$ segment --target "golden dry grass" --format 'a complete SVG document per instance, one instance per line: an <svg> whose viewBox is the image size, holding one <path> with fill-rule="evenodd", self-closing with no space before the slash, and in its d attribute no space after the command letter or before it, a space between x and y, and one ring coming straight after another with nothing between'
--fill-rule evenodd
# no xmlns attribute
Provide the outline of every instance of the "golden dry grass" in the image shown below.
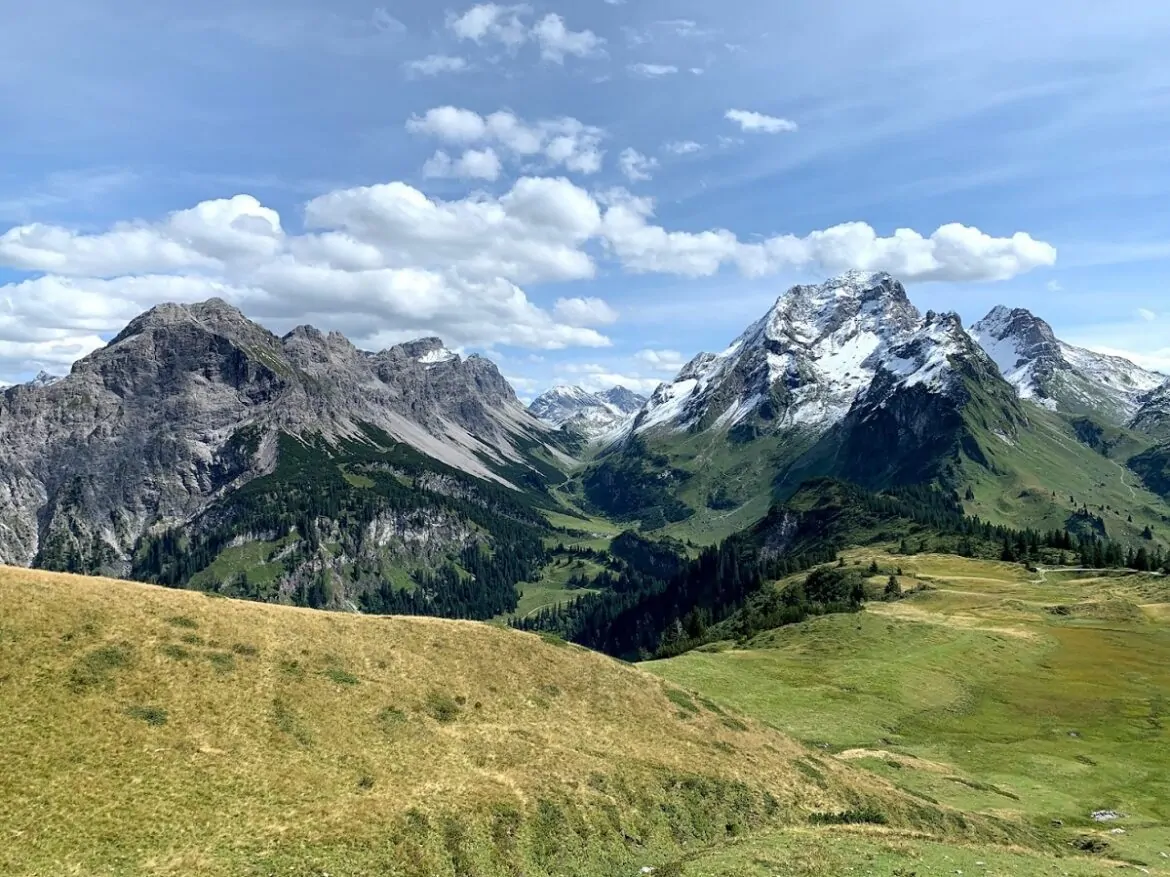
<svg viewBox="0 0 1170 877"><path fill-rule="evenodd" d="M7 874L538 874L555 864L557 874L606 874L690 843L705 843L761 825L804 822L808 814L877 801L894 823L947 825L948 816L921 806L872 775L826 758L810 770L808 750L771 728L737 719L639 670L583 649L488 625L417 618L373 618L232 601L112 580L0 568L0 872Z"/></svg>

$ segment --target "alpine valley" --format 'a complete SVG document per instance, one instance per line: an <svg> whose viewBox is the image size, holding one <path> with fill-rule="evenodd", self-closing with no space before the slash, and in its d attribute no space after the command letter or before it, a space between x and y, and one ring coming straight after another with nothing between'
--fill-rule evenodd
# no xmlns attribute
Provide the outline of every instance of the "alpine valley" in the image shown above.
<svg viewBox="0 0 1170 877"><path fill-rule="evenodd" d="M1170 387L1165 376L1060 341L1038 315L1001 307L967 328L956 314L920 313L894 276L856 272L788 291L721 353L700 353L646 399L624 389L553 388L525 407L492 362L426 338L372 353L305 325L279 338L222 300L155 306L60 378L44 375L0 394L0 637L0 868L6 873L204 874L744 877L977 873L1018 877L1166 871L1170 842L1167 656L1170 652Z"/></svg>
<svg viewBox="0 0 1170 877"><path fill-rule="evenodd" d="M704 546L751 528L812 479L830 477L874 491L929 487L987 523L1041 531L1062 530L1160 549L1170 511L1168 379L1127 362L1062 343L1043 320L1023 310L998 307L968 330L956 314L919 313L895 277L853 272L814 286L795 286L723 352L698 354L647 400L621 387L598 393L556 386L525 409L492 362L479 356L461 357L430 337L371 354L305 325L279 339L223 301L153 307L59 380L45 375L4 392L0 406L0 558L10 564L121 576L257 599L324 607L488 618L515 612L526 585L546 578L555 531L624 529Z"/></svg>

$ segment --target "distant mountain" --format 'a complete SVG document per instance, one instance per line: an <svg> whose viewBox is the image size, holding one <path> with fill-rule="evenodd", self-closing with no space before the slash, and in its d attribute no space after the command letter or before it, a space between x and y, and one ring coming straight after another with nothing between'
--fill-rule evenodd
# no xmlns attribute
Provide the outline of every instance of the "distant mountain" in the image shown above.
<svg viewBox="0 0 1170 877"><path fill-rule="evenodd" d="M921 316L906 296L904 287L889 275L853 272L817 286L796 286L780 297L772 309L720 354L701 353L685 366L674 381L657 389L632 427L637 433L728 428L752 422L770 431L793 428L820 431L843 419L859 393L873 381L881 354L900 339L906 339L921 324Z"/></svg>
<svg viewBox="0 0 1170 877"><path fill-rule="evenodd" d="M1025 309L999 306L970 328L971 333L997 364L1002 374L1017 390L1021 397L1053 410L1071 414L1097 414L1115 425L1126 425L1134 418L1147 395L1166 382L1166 376L1143 369L1123 358L1096 353L1059 340L1048 323Z"/></svg>
<svg viewBox="0 0 1170 877"><path fill-rule="evenodd" d="M528 412L544 423L557 429L567 428L588 438L597 438L613 431L641 409L647 399L623 387L615 387L600 393L592 393L576 386L556 386L542 394L529 406Z"/></svg>
<svg viewBox="0 0 1170 877"><path fill-rule="evenodd" d="M762 514L769 494L794 490L808 477L833 474L873 487L938 479L957 486L965 463L987 464L986 443L1011 443L1029 420L1016 395L955 314L921 314L908 299L904 286L889 275L851 272L821 284L793 287L721 354L700 354L683 368L675 380L660 387L629 426L581 480L585 498L598 510L662 526L700 511L719 522L745 509L741 523L751 523L751 508Z"/></svg>
<svg viewBox="0 0 1170 877"><path fill-rule="evenodd" d="M900 282L887 274L851 272L819 284L792 287L723 352L698 354L673 380L660 386L628 426L610 435L609 443L577 480L582 501L594 511L638 523L649 530L672 525L682 536L726 535L749 526L808 479L823 476L845 479L876 490L915 484L935 485L961 497L969 514L1044 528L1060 528L1087 503L1110 515L1109 534L1139 534L1169 510L1124 465L1151 445L1129 427L1141 410L1148 429L1166 409L1165 397L1154 392L1165 379L1123 360L1099 355L1059 342L1045 324L1027 312L998 309L968 332L957 314L919 313ZM1142 477L1148 488L1167 497L1154 470L1159 461L1147 458Z"/></svg>
<svg viewBox="0 0 1170 877"><path fill-rule="evenodd" d="M302 326L279 338L215 298L199 305L160 304L131 322L109 345L76 363L68 376L11 387L0 395L0 562L70 570L121 573L159 582L231 588L248 596L300 601L316 586L316 601L341 606L386 580L379 571L392 559L405 575L412 569L435 571L480 544L531 546L513 525L543 523L526 505L543 490L544 477L562 459L554 432L527 413L493 363L479 356L461 358L432 337L373 353L359 350L342 335ZM522 558L508 574L524 574Z"/></svg>

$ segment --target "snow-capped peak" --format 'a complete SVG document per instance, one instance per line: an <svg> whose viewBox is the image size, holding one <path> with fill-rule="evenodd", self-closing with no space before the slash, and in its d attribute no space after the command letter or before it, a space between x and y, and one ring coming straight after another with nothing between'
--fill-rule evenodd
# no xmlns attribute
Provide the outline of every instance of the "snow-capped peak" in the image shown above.
<svg viewBox="0 0 1170 877"><path fill-rule="evenodd" d="M591 438L610 432L624 423L645 404L646 399L623 387L615 387L600 393L593 393L580 387L559 385L552 388L539 396L529 407L529 412L542 421L556 428L568 427Z"/></svg>
<svg viewBox="0 0 1170 877"><path fill-rule="evenodd" d="M1127 423L1141 406L1141 397L1165 383L1165 377L1145 370L1122 358L1100 354L1059 340L1049 324L1025 309L997 306L983 319L972 326L970 332L995 363L1006 380L1017 389L1019 396L1051 409L1073 413L1098 412L1119 423Z"/></svg>
<svg viewBox="0 0 1170 877"><path fill-rule="evenodd" d="M754 413L782 425L821 429L843 418L859 392L872 382L877 355L921 325L921 316L908 299L904 287L888 274L853 271L819 284L796 286L783 293L769 311L720 354L701 354L685 366L673 383L658 389L635 425L638 431L665 426L673 430L734 425Z"/></svg>

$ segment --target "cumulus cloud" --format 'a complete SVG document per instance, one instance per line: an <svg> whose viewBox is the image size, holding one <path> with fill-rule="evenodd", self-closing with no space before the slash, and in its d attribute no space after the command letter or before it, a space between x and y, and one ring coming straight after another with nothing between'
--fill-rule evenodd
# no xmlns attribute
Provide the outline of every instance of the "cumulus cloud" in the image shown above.
<svg viewBox="0 0 1170 877"><path fill-rule="evenodd" d="M646 181L652 179L652 173L658 166L657 159L646 156L632 148L626 148L619 157L619 168L629 181L633 182Z"/></svg>
<svg viewBox="0 0 1170 877"><path fill-rule="evenodd" d="M739 126L744 132L773 134L777 133L792 132L798 130L798 125L790 120L771 116L752 111L736 109L726 111L725 118Z"/></svg>
<svg viewBox="0 0 1170 877"><path fill-rule="evenodd" d="M664 144L663 148L666 152L677 155L683 155L692 154L701 151L703 148L701 144L692 140L674 141Z"/></svg>
<svg viewBox="0 0 1170 877"><path fill-rule="evenodd" d="M650 222L655 204L650 199L612 193L603 220L603 236L610 249L628 270L698 277L713 275L726 265L734 266L747 276L758 277L786 269L816 266L830 273L853 269L887 271L907 281L986 281L1007 279L1035 268L1055 264L1056 248L1020 231L1008 238L997 238L958 223L943 225L927 238L911 229L897 229L891 237L880 237L867 223L849 222L803 236L783 235L746 243L725 228L694 232L669 231Z"/></svg>
<svg viewBox="0 0 1170 877"><path fill-rule="evenodd" d="M596 297L563 297L546 309L533 302L521 288L525 284L579 281L596 276L598 256L627 271L704 277L729 268L752 278L791 269L886 270L905 280L985 281L1005 279L1056 261L1056 249L1021 232L1001 238L953 222L926 235L904 228L884 238L864 222L846 223L806 234L744 240L728 229L669 230L654 222L654 202L620 189L594 195L564 177L522 177L500 196L477 192L461 199L440 200L402 182L333 190L309 201L303 211L303 232L288 232L279 214L249 195L207 201L152 221L130 220L92 233L46 224L21 225L0 234L0 266L30 274L0 289L0 380L34 363L57 367L87 352L145 308L162 301L193 301L219 295L280 331L305 321L344 331L366 347L433 333L458 346L514 345L537 349L608 345L608 338L598 330L618 319L611 305ZM651 373L671 370L682 359L670 351L646 351L638 357Z"/></svg>
<svg viewBox="0 0 1170 877"><path fill-rule="evenodd" d="M433 54L423 58L407 62L404 66L409 74L417 76L435 76L445 73L456 73L468 71L469 65L463 57L438 54Z"/></svg>
<svg viewBox="0 0 1170 877"><path fill-rule="evenodd" d="M651 393L662 383L661 379L616 371L613 367L596 363L566 363L562 367L565 374L558 377L557 384L577 385L591 392L600 392L618 386L642 393Z"/></svg>
<svg viewBox="0 0 1170 877"><path fill-rule="evenodd" d="M494 151L489 147L482 150L467 150L457 159L453 159L446 152L439 150L424 164L423 171L424 176L430 178L454 178L493 181L499 178L502 169L500 160Z"/></svg>
<svg viewBox="0 0 1170 877"><path fill-rule="evenodd" d="M563 64L567 55L585 58L602 55L605 40L590 30L572 31L560 14L550 13L529 25L526 20L533 10L526 5L501 5L494 3L478 4L460 15L448 14L447 27L460 39L478 43L499 42L512 51L530 40L538 45L542 60Z"/></svg>
<svg viewBox="0 0 1170 877"><path fill-rule="evenodd" d="M562 17L554 13L550 13L538 21L532 30L532 34L540 46L542 59L562 64L566 55L572 55L583 58L600 54L604 40L597 36L590 30L575 32L568 29Z"/></svg>
<svg viewBox="0 0 1170 877"><path fill-rule="evenodd" d="M481 43L492 39L514 49L529 38L529 28L520 20L520 16L526 14L531 10L525 5L504 6L493 3L487 3L474 6L461 15L448 14L447 27L460 39Z"/></svg>
<svg viewBox="0 0 1170 877"><path fill-rule="evenodd" d="M618 314L610 305L600 298L592 297L584 298L560 298L556 303L553 311L555 318L570 326L581 327L593 327L613 324L618 320Z"/></svg>
<svg viewBox="0 0 1170 877"><path fill-rule="evenodd" d="M661 350L645 349L638 352L634 357L639 361L655 371L667 372L674 374L681 370L687 361L679 351L671 350Z"/></svg>
<svg viewBox="0 0 1170 877"><path fill-rule="evenodd" d="M648 77L659 77L674 74L678 72L678 67L673 65L657 64L640 62L628 65L628 70L636 75Z"/></svg>
<svg viewBox="0 0 1170 877"><path fill-rule="evenodd" d="M1145 369L1158 372L1170 376L1170 347L1140 351L1133 349L1100 345L1090 342L1086 346L1099 353L1123 358Z"/></svg>
<svg viewBox="0 0 1170 877"><path fill-rule="evenodd" d="M518 161L541 161L546 168L562 167L569 171L584 174L597 173L601 168L604 155L601 144L606 132L599 128L587 125L572 117L566 117L528 122L508 111L498 111L487 116L452 106L431 108L421 116L414 116L406 122L407 130L415 134L433 137L445 143L457 145L490 144L497 150Z"/></svg>

